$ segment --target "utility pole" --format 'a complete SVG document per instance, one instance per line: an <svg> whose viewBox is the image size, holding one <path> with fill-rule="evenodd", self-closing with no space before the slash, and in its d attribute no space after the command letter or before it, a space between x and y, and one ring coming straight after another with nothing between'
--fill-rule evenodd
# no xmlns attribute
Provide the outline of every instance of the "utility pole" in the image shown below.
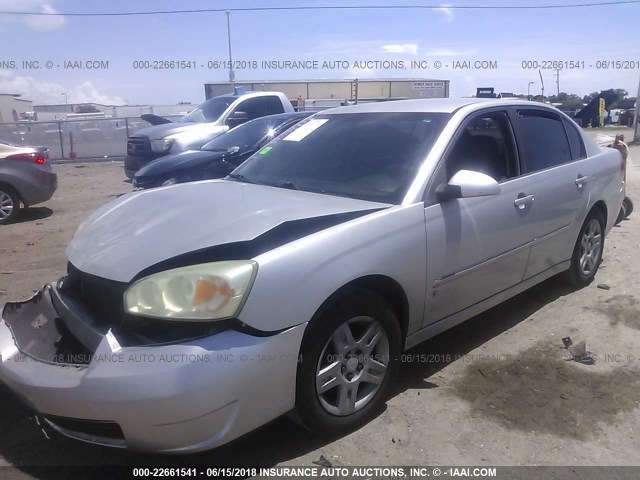
<svg viewBox="0 0 640 480"><path fill-rule="evenodd" d="M233 89L235 78L235 74L233 70L232 51L231 46L230 23L230 13L232 13L228 10L224 13L226 13L227 21L228 41L229 61L229 81Z"/></svg>
<svg viewBox="0 0 640 480"><path fill-rule="evenodd" d="M560 69L556 69L555 72L556 72L556 76L557 92L557 96L559 97L560 90L559 85Z"/></svg>
<svg viewBox="0 0 640 480"><path fill-rule="evenodd" d="M539 70L539 74L541 82L541 87L542 103L544 103L544 83L543 78L541 72L541 70Z"/></svg>
<svg viewBox="0 0 640 480"><path fill-rule="evenodd" d="M531 100L530 91L531 85L532 85L536 82L531 81L529 82L528 82L527 99L527 100Z"/></svg>
<svg viewBox="0 0 640 480"><path fill-rule="evenodd" d="M638 126L638 122L640 119L639 115L640 111L640 82L639 80L638 92L636 98L635 106L634 125L634 143L640 143L640 130Z"/></svg>

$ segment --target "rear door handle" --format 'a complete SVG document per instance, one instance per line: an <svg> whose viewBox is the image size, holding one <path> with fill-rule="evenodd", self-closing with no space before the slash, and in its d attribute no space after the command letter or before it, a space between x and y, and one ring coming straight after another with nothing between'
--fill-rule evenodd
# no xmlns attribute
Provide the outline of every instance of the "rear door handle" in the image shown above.
<svg viewBox="0 0 640 480"><path fill-rule="evenodd" d="M532 203L535 199L534 195L526 195L521 193L514 201L514 205L520 209L524 209L528 205Z"/></svg>
<svg viewBox="0 0 640 480"><path fill-rule="evenodd" d="M587 176L580 175L576 178L575 183L578 187L582 187L584 184L588 183L589 177Z"/></svg>

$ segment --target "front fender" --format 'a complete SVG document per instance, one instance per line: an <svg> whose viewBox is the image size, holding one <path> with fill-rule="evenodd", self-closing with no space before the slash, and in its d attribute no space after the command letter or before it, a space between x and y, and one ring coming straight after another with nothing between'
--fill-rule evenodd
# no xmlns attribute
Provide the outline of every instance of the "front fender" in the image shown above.
<svg viewBox="0 0 640 480"><path fill-rule="evenodd" d="M263 254L255 258L259 265L255 282L239 317L241 321L259 330L274 331L294 326L309 321L326 299L343 286L356 279L372 275L382 275L392 278L403 288L409 304L408 333L413 332L421 326L423 316L426 274L426 237L424 219L424 208L421 203L407 206L399 206L376 212L313 234Z"/></svg>

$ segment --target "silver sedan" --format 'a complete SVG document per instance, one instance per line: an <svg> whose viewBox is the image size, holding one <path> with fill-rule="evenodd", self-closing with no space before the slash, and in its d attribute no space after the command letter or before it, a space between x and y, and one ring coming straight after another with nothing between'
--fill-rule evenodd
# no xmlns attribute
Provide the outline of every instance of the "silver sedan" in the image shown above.
<svg viewBox="0 0 640 480"><path fill-rule="evenodd" d="M15 219L18 213L21 203L26 207L47 201L52 197L57 188L57 176L53 171L49 159L47 147L27 147L15 145L0 141L0 225L9 223Z"/></svg>
<svg viewBox="0 0 640 480"><path fill-rule="evenodd" d="M618 151L598 147L564 114L546 105L530 102L474 99L400 101L340 108L316 114L262 148L227 178L130 193L100 208L82 224L68 248L69 275L43 288L32 300L4 305L0 327L0 378L39 413L45 425L75 439L111 446L179 453L203 450L222 445L286 413L316 432L342 432L366 423L385 402L400 364L401 352L559 273L577 288L592 282L601 262L606 234L612 227L624 196L625 164Z"/></svg>

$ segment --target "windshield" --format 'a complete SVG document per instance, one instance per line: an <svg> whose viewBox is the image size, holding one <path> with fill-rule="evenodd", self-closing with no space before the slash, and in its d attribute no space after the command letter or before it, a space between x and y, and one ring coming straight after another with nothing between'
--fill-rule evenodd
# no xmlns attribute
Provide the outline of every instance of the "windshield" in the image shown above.
<svg viewBox="0 0 640 480"><path fill-rule="evenodd" d="M204 145L200 150L215 151L213 150L226 151L233 149L238 152L243 153L247 151L252 147L260 140L269 133L273 135L276 128L289 119L281 119L278 121L264 117L249 122L234 128Z"/></svg>
<svg viewBox="0 0 640 480"><path fill-rule="evenodd" d="M234 171L232 175L244 181L373 201L400 204L418 170L451 114L442 113L354 113L350 114L318 115L300 123L290 131L271 142Z"/></svg>
<svg viewBox="0 0 640 480"><path fill-rule="evenodd" d="M180 122L189 122L200 123L216 121L229 106L238 97L230 96L219 96L211 99L201 104L181 119Z"/></svg>

